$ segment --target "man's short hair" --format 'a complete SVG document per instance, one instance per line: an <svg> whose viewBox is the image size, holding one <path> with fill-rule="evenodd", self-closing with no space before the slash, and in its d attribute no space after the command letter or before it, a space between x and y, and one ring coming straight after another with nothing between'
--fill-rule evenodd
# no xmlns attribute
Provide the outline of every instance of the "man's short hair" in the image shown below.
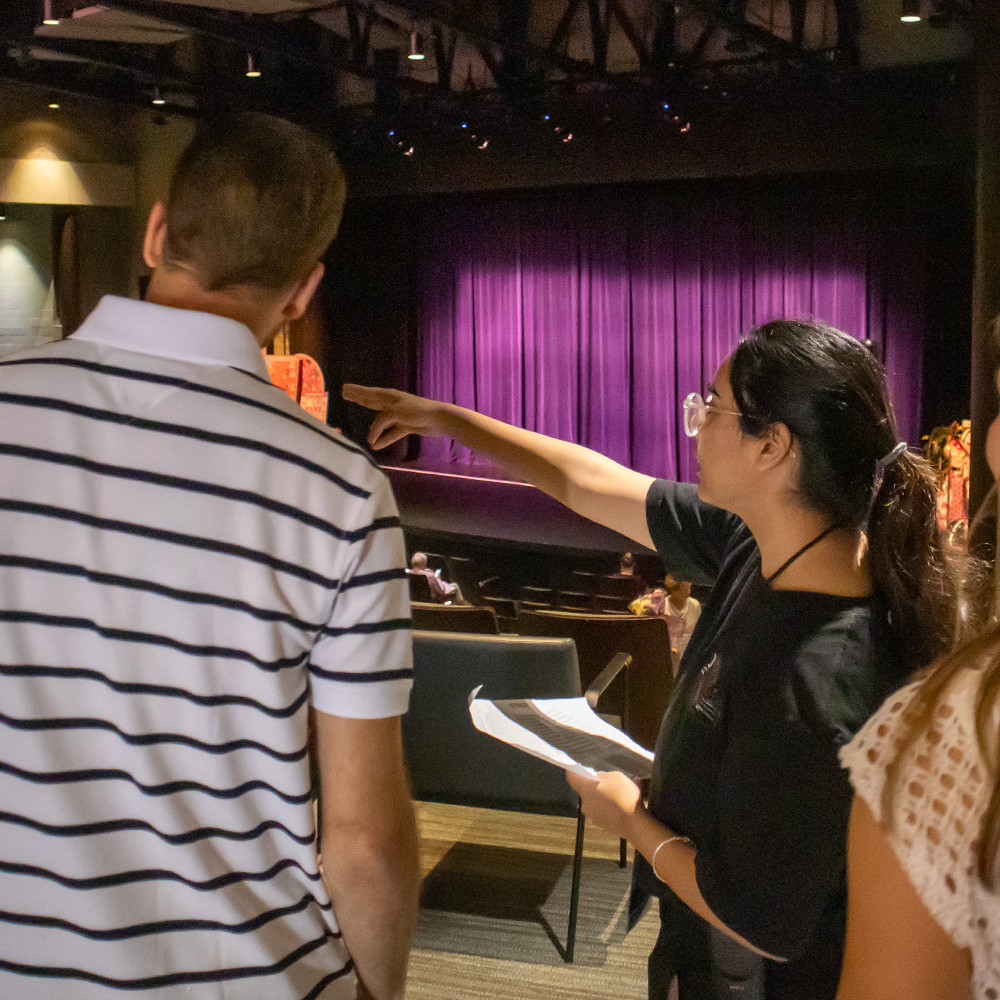
<svg viewBox="0 0 1000 1000"><path fill-rule="evenodd" d="M411 567L416 570L420 569L424 569L427 567L428 561L426 554L418 551L413 554L411 558Z"/></svg>
<svg viewBox="0 0 1000 1000"><path fill-rule="evenodd" d="M629 551L621 556L620 564L621 570L630 570L635 568L635 560L633 555Z"/></svg>
<svg viewBox="0 0 1000 1000"><path fill-rule="evenodd" d="M346 196L346 181L337 160L319 139L288 121L261 114L244 113L211 123L198 134L182 156L175 171L166 205L166 234L163 264L169 270L190 270L208 292L248 285L270 290L281 290L308 275L325 253L339 228Z"/></svg>

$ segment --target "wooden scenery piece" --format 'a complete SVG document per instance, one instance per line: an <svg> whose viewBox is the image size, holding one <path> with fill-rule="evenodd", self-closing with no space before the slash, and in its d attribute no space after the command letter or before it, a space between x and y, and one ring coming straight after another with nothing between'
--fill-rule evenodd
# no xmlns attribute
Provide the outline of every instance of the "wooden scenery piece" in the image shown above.
<svg viewBox="0 0 1000 1000"><path fill-rule="evenodd" d="M328 394L325 390L323 374L317 362L307 354L283 355L264 355L272 383L283 390L306 411L322 422L326 424L328 408Z"/></svg>
<svg viewBox="0 0 1000 1000"><path fill-rule="evenodd" d="M937 508L939 530L952 532L967 529L969 514L969 486L971 439L971 420L954 421L951 425L935 428L925 439L925 455L937 474L938 482Z"/></svg>

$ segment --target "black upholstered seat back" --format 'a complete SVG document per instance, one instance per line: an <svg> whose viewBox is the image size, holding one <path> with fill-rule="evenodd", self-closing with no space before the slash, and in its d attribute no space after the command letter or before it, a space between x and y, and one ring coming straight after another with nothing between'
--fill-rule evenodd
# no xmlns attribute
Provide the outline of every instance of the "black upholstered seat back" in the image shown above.
<svg viewBox="0 0 1000 1000"><path fill-rule="evenodd" d="M467 605L446 605L411 602L411 612L414 630L471 633L480 634L497 635L499 630L496 612L491 607L479 607Z"/></svg>
<svg viewBox="0 0 1000 1000"><path fill-rule="evenodd" d="M563 771L483 734L474 728L468 709L469 693L482 684L481 696L496 699L527 697L578 697L582 694L575 647L573 640L416 631L414 635L414 684L409 713L403 719L403 741L415 799L533 812L576 815L578 799L566 783Z"/></svg>
<svg viewBox="0 0 1000 1000"><path fill-rule="evenodd" d="M565 612L521 610L514 625L518 633L525 636L562 636L575 640L583 686L589 687L611 659L619 652L629 653L633 658L628 680L628 709L613 697L604 700L605 710L629 717L624 731L641 745L650 749L654 747L673 686L670 636L667 621L661 617L637 617L633 615L582 615Z"/></svg>

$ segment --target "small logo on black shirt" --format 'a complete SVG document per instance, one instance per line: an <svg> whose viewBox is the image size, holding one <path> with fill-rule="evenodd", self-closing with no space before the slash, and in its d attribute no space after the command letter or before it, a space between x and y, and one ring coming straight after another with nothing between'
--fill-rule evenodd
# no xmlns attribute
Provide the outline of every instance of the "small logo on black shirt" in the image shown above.
<svg viewBox="0 0 1000 1000"><path fill-rule="evenodd" d="M695 678L692 690L692 702L693 708L707 718L713 726L717 723L721 710L718 697L718 681L721 664L721 660L716 652L701 668Z"/></svg>

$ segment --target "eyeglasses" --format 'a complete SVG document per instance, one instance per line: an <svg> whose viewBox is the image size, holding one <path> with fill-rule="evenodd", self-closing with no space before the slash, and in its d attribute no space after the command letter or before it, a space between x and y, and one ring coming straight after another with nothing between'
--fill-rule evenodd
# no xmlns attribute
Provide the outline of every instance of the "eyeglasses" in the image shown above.
<svg viewBox="0 0 1000 1000"><path fill-rule="evenodd" d="M739 411L723 410L711 404L714 398L710 393L706 401L698 392L692 392L685 399L683 403L683 422L686 435L692 438L696 436L704 425L710 412L743 416Z"/></svg>

